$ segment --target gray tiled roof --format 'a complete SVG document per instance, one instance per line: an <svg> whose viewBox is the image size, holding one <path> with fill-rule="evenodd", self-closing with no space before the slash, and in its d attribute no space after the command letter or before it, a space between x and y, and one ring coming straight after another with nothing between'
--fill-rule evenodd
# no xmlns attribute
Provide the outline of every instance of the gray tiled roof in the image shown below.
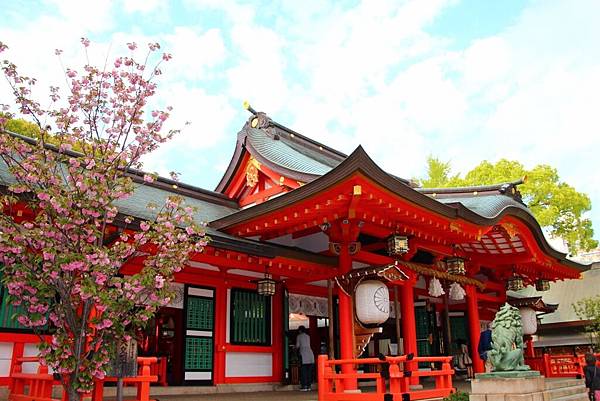
<svg viewBox="0 0 600 401"><path fill-rule="evenodd" d="M280 166L290 170L312 175L320 176L331 170L338 162L319 154L306 148L299 149L299 145L293 143L284 139L283 135L276 139L271 136L266 134L262 129L250 128L247 135L250 145L262 156L266 159Z"/></svg>
<svg viewBox="0 0 600 401"><path fill-rule="evenodd" d="M154 203L159 207L165 203L167 197L174 194L166 190L146 185L136 183L134 192L129 198L122 200L118 200L115 204L120 212L126 215L147 220L155 218L158 210L152 210L147 207L150 202ZM199 199L186 196L182 196L186 205L197 209L194 216L196 223L208 222L228 215L237 211L237 209ZM0 185L10 185L16 182L13 175L9 173L8 169L4 161L0 159Z"/></svg>
<svg viewBox="0 0 600 401"><path fill-rule="evenodd" d="M490 195L464 196L438 198L437 200L442 203L447 204L460 203L467 208L480 215L487 218L493 218L499 215L502 211L508 207L516 207L531 213L531 212L526 206L509 196L498 194L494 194Z"/></svg>
<svg viewBox="0 0 600 401"><path fill-rule="evenodd" d="M134 217L149 220L153 219L159 211L150 209L146 206L151 202L155 204L159 207L164 204L168 196L173 194L163 189L153 187L139 184L135 184L136 188L134 192L129 198L115 202L115 204L121 213ZM186 196L182 196L186 205L197 209L194 214L194 218L197 223L208 222L225 216L235 212L237 209Z"/></svg>

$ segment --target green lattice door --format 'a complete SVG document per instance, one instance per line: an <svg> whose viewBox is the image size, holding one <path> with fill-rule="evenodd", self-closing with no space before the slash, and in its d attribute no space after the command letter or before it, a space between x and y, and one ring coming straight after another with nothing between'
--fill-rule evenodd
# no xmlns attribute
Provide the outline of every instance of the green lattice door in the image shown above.
<svg viewBox="0 0 600 401"><path fill-rule="evenodd" d="M430 313L425 306L416 306L415 311L416 330L417 338L417 356L429 356L433 355L432 339L434 326L434 320L435 316ZM423 363L421 367L427 367L428 363Z"/></svg>
<svg viewBox="0 0 600 401"><path fill-rule="evenodd" d="M213 374L213 355L214 333L214 289L191 287L187 287L186 294L184 357L184 363L185 381L189 383L193 382L197 384L212 384Z"/></svg>
<svg viewBox="0 0 600 401"><path fill-rule="evenodd" d="M463 341L469 342L469 336L467 328L467 321L465 315L461 316L450 316L450 329L452 341L451 350L452 355L456 354L460 351L460 347L458 346L458 342L462 340Z"/></svg>

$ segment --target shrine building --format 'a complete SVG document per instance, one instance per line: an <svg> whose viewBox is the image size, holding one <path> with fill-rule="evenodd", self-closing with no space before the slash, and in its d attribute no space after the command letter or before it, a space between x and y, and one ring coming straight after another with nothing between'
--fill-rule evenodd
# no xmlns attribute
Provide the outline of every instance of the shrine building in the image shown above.
<svg viewBox="0 0 600 401"><path fill-rule="evenodd" d="M248 106L251 116L239 132L231 160L214 192L162 178L146 184L140 173L130 172L137 185L134 195L118 203L120 214L139 219L152 219L155 212L145 206L151 201L158 204L174 193L184 197L186 204L197 208L196 220L207 223L207 233L211 240L202 253L192 255L188 265L174 277L177 297L157 314L139 342L139 355L159 355L163 362L162 383L170 385L219 385L289 383L297 380L297 359L291 345L295 344L295 331L300 324L308 328L314 354L327 353L331 358L346 359L383 354L452 355L461 341L468 344L476 373L485 369L477 351L479 335L507 299L506 292L531 285L546 291L554 280L578 279L587 266L573 262L548 244L540 226L518 193L521 181L474 187L422 189L410 181L385 172L359 145L349 156L298 133ZM18 357L36 355L37 336L21 327L12 317L16 309L6 302L6 289L2 289L0 315L0 384L7 385L11 361ZM133 274L141 265L131 264L123 267L122 274Z"/></svg>

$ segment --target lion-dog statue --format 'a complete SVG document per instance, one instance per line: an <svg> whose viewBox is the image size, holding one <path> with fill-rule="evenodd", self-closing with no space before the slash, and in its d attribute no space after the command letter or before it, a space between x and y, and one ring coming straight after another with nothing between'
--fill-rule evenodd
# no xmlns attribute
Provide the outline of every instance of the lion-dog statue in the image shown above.
<svg viewBox="0 0 600 401"><path fill-rule="evenodd" d="M521 371L530 370L530 367L524 363L523 342L523 333L521 317L518 308L512 306L507 303L498 311L492 324L492 350L488 351L488 356L493 366L493 371Z"/></svg>

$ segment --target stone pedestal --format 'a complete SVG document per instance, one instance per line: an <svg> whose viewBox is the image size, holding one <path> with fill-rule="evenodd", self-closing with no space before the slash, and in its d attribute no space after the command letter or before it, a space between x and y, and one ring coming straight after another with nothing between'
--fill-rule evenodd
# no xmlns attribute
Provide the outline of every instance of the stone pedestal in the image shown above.
<svg viewBox="0 0 600 401"><path fill-rule="evenodd" d="M536 371L515 371L513 372L501 372L476 374L475 378L471 383L471 388L470 401L544 401L545 385L545 378Z"/></svg>

